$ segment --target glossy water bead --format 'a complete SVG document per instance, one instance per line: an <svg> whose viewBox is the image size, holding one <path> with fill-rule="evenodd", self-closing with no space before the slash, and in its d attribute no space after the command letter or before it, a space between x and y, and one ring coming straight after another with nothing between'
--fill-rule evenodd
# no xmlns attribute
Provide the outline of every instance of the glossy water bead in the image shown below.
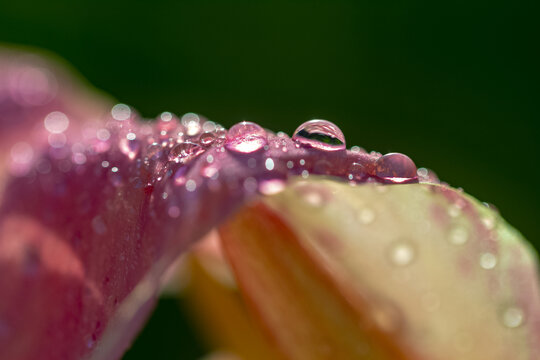
<svg viewBox="0 0 540 360"><path fill-rule="evenodd" d="M416 166L412 160L407 156L403 154L399 153L388 153L377 160L376 165L376 175L381 178L396 179L408 179L413 178L417 176L417 171Z"/></svg>
<svg viewBox="0 0 540 360"><path fill-rule="evenodd" d="M267 138L266 131L260 126L251 122L244 121L231 127L227 134L227 140L225 147L230 151L242 153L251 153L262 149L267 143Z"/></svg>
<svg viewBox="0 0 540 360"><path fill-rule="evenodd" d="M311 147L329 151L344 150L346 147L345 138L341 130L334 124L325 120L314 119L316 120L311 120L304 123L297 128L293 135L292 140L303 146Z"/></svg>

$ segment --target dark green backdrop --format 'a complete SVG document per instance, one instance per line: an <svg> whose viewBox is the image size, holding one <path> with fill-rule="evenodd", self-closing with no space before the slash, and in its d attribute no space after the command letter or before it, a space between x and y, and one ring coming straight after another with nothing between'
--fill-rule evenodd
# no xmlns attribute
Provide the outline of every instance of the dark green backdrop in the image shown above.
<svg viewBox="0 0 540 360"><path fill-rule="evenodd" d="M181 113L190 111L199 112L227 126L242 120L257 121L266 127L291 133L299 123L312 118L326 118L336 123L343 129L349 145L359 145L369 150L405 152L419 165L432 168L447 182L497 206L505 218L538 247L540 243L539 219L540 207L537 181L540 177L537 156L539 152L539 98L538 15L533 1L343 1L152 1L6 1L0 2L0 41L32 45L52 50L65 58L96 86L138 109L145 116L152 117L165 110ZM176 326L173 321L169 328L158 322L154 331L165 333Z"/></svg>

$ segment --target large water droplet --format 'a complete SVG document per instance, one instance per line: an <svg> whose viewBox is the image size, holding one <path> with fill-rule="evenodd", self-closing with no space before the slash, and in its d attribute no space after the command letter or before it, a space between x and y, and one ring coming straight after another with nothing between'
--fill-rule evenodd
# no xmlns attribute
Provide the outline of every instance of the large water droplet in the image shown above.
<svg viewBox="0 0 540 360"><path fill-rule="evenodd" d="M250 122L242 122L232 126L227 135L226 148L231 151L243 153L251 153L262 149L267 143L267 136L265 130L257 124Z"/></svg>
<svg viewBox="0 0 540 360"><path fill-rule="evenodd" d="M416 256L416 251L414 246L410 242L406 241L398 241L391 244L389 251L389 259L391 263L397 266L405 266L411 264L414 260Z"/></svg>
<svg viewBox="0 0 540 360"><path fill-rule="evenodd" d="M389 179L395 182L401 182L416 177L417 171L415 164L408 156L400 153L388 153L377 160L376 165L376 175L381 178Z"/></svg>
<svg viewBox="0 0 540 360"><path fill-rule="evenodd" d="M296 141L299 145L307 146L330 151L341 150L345 150L346 148L345 138L341 130L334 124L328 121L315 119L317 120L311 120L304 123L297 128L292 137L292 140Z"/></svg>
<svg viewBox="0 0 540 360"><path fill-rule="evenodd" d="M193 159L205 151L201 146L195 143L187 142L179 144L172 148L169 154L169 160L174 161L178 163L186 163Z"/></svg>

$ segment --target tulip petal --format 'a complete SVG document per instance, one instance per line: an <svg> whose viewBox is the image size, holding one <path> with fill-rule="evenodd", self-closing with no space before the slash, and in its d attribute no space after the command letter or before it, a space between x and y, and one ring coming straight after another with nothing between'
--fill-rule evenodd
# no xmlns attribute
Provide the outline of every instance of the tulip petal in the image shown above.
<svg viewBox="0 0 540 360"><path fill-rule="evenodd" d="M540 355L540 297L536 255L522 237L497 214L469 196L444 186L423 184L381 187L367 184L360 186L311 178L309 182L299 181L281 192L243 210L221 228L222 243L248 304L282 351L292 359L528 359L537 359Z"/></svg>

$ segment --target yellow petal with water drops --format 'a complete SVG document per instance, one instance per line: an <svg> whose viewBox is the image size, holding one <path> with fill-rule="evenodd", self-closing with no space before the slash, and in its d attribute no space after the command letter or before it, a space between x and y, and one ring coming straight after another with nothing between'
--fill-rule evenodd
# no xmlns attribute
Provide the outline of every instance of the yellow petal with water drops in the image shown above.
<svg viewBox="0 0 540 360"><path fill-rule="evenodd" d="M524 239L497 214L474 199L448 187L424 184L389 186L362 185L358 186L311 177L308 181L298 181L279 194L266 198L239 213L220 229L225 250L235 272L238 283L253 313L280 349L291 359L501 359L530 360L540 358L540 297L536 255Z"/></svg>

